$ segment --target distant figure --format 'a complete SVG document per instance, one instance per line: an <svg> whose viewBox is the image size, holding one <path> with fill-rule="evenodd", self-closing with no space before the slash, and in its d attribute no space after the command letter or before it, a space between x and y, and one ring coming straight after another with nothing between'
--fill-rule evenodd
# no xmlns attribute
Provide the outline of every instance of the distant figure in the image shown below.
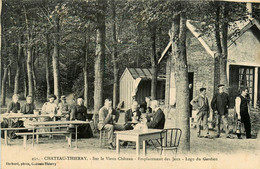
<svg viewBox="0 0 260 169"><path fill-rule="evenodd" d="M21 113L26 114L34 114L34 111L36 108L33 102L31 101L33 100L31 95L28 95L26 98L26 102L21 108Z"/></svg>
<svg viewBox="0 0 260 169"><path fill-rule="evenodd" d="M8 104L7 109L7 113L18 113L18 112L20 109L20 103L18 102L19 100L19 95L18 94L14 94L12 97L12 101Z"/></svg>
<svg viewBox="0 0 260 169"><path fill-rule="evenodd" d="M222 119L223 123L226 135L226 138L231 138L230 134L229 136L228 121L228 114L229 102L229 98L228 94L224 92L224 86L225 85L221 84L219 85L218 86L218 92L214 95L212 100L211 102L211 106L213 110L214 113L216 113L216 117L217 133L216 138L220 137L220 127L221 121Z"/></svg>
<svg viewBox="0 0 260 169"><path fill-rule="evenodd" d="M210 137L209 132L208 126L209 108L208 98L206 96L206 88L200 88L200 95L191 100L190 104L195 107L198 111L196 115L197 117L197 136L200 137L201 133L201 128L203 127L204 130L206 130L206 135L203 137L208 138Z"/></svg>
<svg viewBox="0 0 260 169"><path fill-rule="evenodd" d="M125 113L125 130L132 130L133 128L131 124L128 122L136 121L136 122L140 120L141 114L141 113L138 109L138 102L134 101L131 106L131 109L127 110Z"/></svg>
<svg viewBox="0 0 260 169"><path fill-rule="evenodd" d="M192 83L190 83L188 87L189 87L189 102L191 102L191 101L193 97L193 92ZM190 103L189 107L189 114L191 118L192 116L192 106Z"/></svg>
<svg viewBox="0 0 260 169"><path fill-rule="evenodd" d="M145 97L146 107L146 113L149 113L147 114L152 113L152 108L150 107L151 103L151 98L149 97Z"/></svg>
<svg viewBox="0 0 260 169"><path fill-rule="evenodd" d="M99 111L99 118L98 129L101 130L106 129L108 133L108 137L109 149L113 149L115 148L112 142L113 142L113 132L116 130L124 130L124 126L122 125L116 124L116 121L117 123L119 117L119 113L112 109L112 102L110 99L106 99L104 105Z"/></svg>
<svg viewBox="0 0 260 169"><path fill-rule="evenodd" d="M249 104L249 100L247 96L248 96L248 89L247 87L243 87L241 91L241 95L237 97L235 101L235 105L238 121L241 121L244 125L246 133L246 137L247 139L251 138L251 126L249 112L250 111ZM238 137L241 138L241 136Z"/></svg>
<svg viewBox="0 0 260 169"><path fill-rule="evenodd" d="M148 122L147 123L148 128L159 129L163 129L165 124L165 116L163 112L159 107L159 102L158 100L154 100L152 101L151 102L151 106L153 113L153 114L150 121Z"/></svg>
<svg viewBox="0 0 260 169"><path fill-rule="evenodd" d="M58 105L58 114L64 115L67 121L71 120L70 119L70 107L66 100L66 96L62 95L64 96L61 96L61 101Z"/></svg>

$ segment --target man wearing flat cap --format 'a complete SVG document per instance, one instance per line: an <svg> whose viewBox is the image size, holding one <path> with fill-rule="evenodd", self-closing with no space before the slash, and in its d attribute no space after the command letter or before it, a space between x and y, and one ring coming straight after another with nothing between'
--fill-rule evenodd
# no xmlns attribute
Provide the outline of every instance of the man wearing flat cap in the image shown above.
<svg viewBox="0 0 260 169"><path fill-rule="evenodd" d="M228 126L228 114L229 102L229 98L228 94L224 92L224 84L219 84L218 87L218 92L214 95L212 100L211 103L211 108L212 108L214 113L216 113L216 117L217 133L216 138L220 137L220 126L222 120L223 122L223 123L226 135L226 138L230 138Z"/></svg>
<svg viewBox="0 0 260 169"><path fill-rule="evenodd" d="M70 119L70 108L67 102L66 101L66 96L64 95L62 95L60 100L62 101L58 104L58 113L64 115L67 121L71 120Z"/></svg>

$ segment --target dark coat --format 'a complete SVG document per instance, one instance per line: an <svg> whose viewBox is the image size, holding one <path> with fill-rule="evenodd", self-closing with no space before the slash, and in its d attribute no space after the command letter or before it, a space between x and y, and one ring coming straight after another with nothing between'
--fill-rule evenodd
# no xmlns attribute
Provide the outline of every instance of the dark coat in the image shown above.
<svg viewBox="0 0 260 169"><path fill-rule="evenodd" d="M20 103L19 102L15 103L12 101L8 104L7 108L7 112L10 113L10 112L17 113L18 111L19 109L20 111Z"/></svg>
<svg viewBox="0 0 260 169"><path fill-rule="evenodd" d="M227 93L223 92L224 93L216 93L213 97L213 98L211 102L211 106L213 110L213 111L217 111L220 115L227 115L228 113L229 101L229 97Z"/></svg>
<svg viewBox="0 0 260 169"><path fill-rule="evenodd" d="M125 123L126 125L128 121L132 121L133 113L132 109L130 109L126 111L125 114ZM137 112L137 115L135 115L139 118L137 120L139 121L141 116L141 112L139 110L135 111Z"/></svg>
<svg viewBox="0 0 260 169"><path fill-rule="evenodd" d="M165 124L165 116L162 110L160 108L153 114L152 118L154 119L152 120L151 121L147 123L148 128L159 129L163 129Z"/></svg>
<svg viewBox="0 0 260 169"><path fill-rule="evenodd" d="M87 108L83 105L79 106L81 105L75 105L77 106L73 106L73 108L71 110L71 120L79 120L86 121Z"/></svg>
<svg viewBox="0 0 260 169"><path fill-rule="evenodd" d="M36 109L34 104L33 103L29 104L28 103L24 104L21 108L21 113L26 114L33 114L34 112L32 111Z"/></svg>

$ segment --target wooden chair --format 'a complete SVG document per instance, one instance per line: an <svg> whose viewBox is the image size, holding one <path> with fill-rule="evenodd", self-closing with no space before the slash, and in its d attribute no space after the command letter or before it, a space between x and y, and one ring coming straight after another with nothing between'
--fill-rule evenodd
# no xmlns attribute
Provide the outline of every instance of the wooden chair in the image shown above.
<svg viewBox="0 0 260 169"><path fill-rule="evenodd" d="M100 137L99 141L100 143L100 147L104 146L102 145L106 146L107 144L108 139L107 136L107 130L103 129L101 130L100 131Z"/></svg>
<svg viewBox="0 0 260 169"><path fill-rule="evenodd" d="M169 128L167 129L163 129L161 133L160 139L158 139L156 140L159 146L155 145L155 143L151 140L152 143L157 150L158 151L160 151L160 155L167 150L170 150L175 151L176 155L177 153L178 148L180 141L180 140L182 133L181 129L177 128Z"/></svg>

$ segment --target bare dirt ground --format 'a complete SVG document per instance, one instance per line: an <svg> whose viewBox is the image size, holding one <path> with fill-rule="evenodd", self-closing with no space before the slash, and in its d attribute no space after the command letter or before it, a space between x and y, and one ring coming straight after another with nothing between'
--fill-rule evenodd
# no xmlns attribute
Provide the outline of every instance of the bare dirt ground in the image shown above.
<svg viewBox="0 0 260 169"><path fill-rule="evenodd" d="M191 129L191 151L187 154L182 154L180 153L176 156L170 152L166 152L166 156L160 156L152 146L148 146L147 155L148 160L143 157L136 157L136 152L134 143L132 143L126 148L122 148L119 155L117 155L116 150L110 150L105 147L99 147L99 134L95 133L93 138L78 140L78 149L75 148L75 142L73 142L73 147L71 150L68 146L65 137L55 135L53 139L45 138L40 138L40 143L32 148L31 139L28 140L26 149L23 148L23 139L13 139L8 146L4 145L4 140L1 138L1 158L2 168L9 168L13 169L18 168L58 168L70 168L76 166L78 166L74 168L132 168L131 165L139 166L136 168L142 168L147 165L151 168L157 168L161 166L165 168L173 166L178 166L178 168L185 168L189 166L193 168L201 168L202 165L212 168L227 168L223 166L228 166L228 168L250 168L255 169L260 167L259 157L260 153L260 139L237 139L234 134L234 139L226 139L223 134L218 138L214 139L200 138L196 137L196 129ZM73 159L59 160L61 159L52 159L55 157L86 157L86 159L77 160ZM11 162L15 163L18 162L20 166L10 165L5 165ZM48 162L42 166L32 164L36 163L40 163L42 162ZM28 162L31 166L21 166L23 162ZM163 158L163 160L151 160L148 158ZM167 124L172 123L168 119ZM213 130L209 134L214 135ZM104 157L104 161L100 159ZM54 162L57 167L54 167Z"/></svg>

